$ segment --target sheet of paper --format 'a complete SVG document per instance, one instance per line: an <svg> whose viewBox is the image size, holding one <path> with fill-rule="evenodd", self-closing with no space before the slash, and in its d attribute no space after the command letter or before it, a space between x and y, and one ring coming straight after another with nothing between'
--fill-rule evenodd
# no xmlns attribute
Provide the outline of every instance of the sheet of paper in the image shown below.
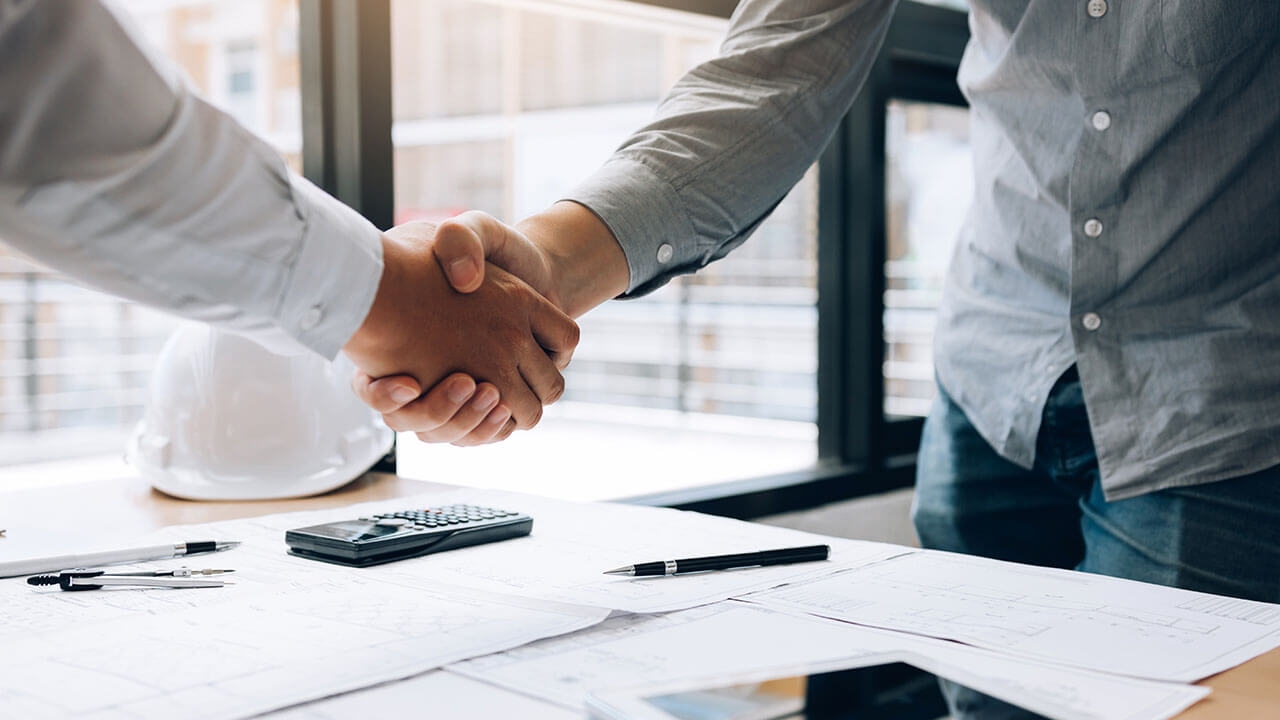
<svg viewBox="0 0 1280 720"><path fill-rule="evenodd" d="M1021 565L968 556L926 551L749 596L746 600L776 608L787 608L833 619L956 641L1018 655L1100 671L1150 679L1191 682L1237 665L1280 645L1280 605L1246 601L1091 574Z"/></svg>
<svg viewBox="0 0 1280 720"><path fill-rule="evenodd" d="M1021 658L951 642L893 633L892 643L904 652L904 660L916 666L1050 718L1061 720L1165 720L1178 714L1211 693L1209 688L1113 675ZM889 632L864 628L879 633Z"/></svg>
<svg viewBox="0 0 1280 720"><path fill-rule="evenodd" d="M531 536L400 561L370 569L389 577L404 577L485 591L632 612L661 612L692 607L810 577L822 576L840 568L858 566L916 550L900 546L840 539L671 509L600 503L578 503L500 491L469 489L362 504L337 510L276 515L236 524L168 529L158 540L180 540L193 532L233 537L272 554L274 568L287 563L289 577L316 563L283 555L284 530L331 520L346 519L372 513L461 502L498 507L530 515L535 520ZM602 575L604 570L640 562L815 544L831 544L832 558L824 562L656 578L630 578Z"/></svg>
<svg viewBox="0 0 1280 720"><path fill-rule="evenodd" d="M415 718L438 717L453 720L581 720L581 713L517 693L505 691L488 684L453 673L433 671L405 680L376 686L265 715L264 720L350 720L354 718Z"/></svg>
<svg viewBox="0 0 1280 720"><path fill-rule="evenodd" d="M0 580L0 715L25 718L75 715L126 718L171 717L237 717L421 672L430 668L588 626L603 619L611 608L652 611L693 606L894 555L904 549L867 543L836 543L836 561L649 581L603 576L601 570L647 559L813 543L816 536L694 514L640 507L568 503L509 493L460 490L409 499L402 498L337 509L168 528L138 540L146 543L210 538L240 540L244 545L227 553L145 564L136 567L230 567L232 586L205 590L116 590L74 593L28 587L21 579ZM528 513L535 518L534 536L363 569L346 568L289 556L283 538L286 529L383 511L458 502L487 504ZM72 694L58 691L70 682L85 691Z"/></svg>
<svg viewBox="0 0 1280 720"><path fill-rule="evenodd" d="M117 621L80 624L52 632L9 639L0 662L0 718L237 718L413 674L454 661L520 645L541 637L577 630L599 621L604 613L506 599L460 595L422 586L347 578L297 591L253 596L157 616L138 615ZM234 593L227 588L196 591L99 591L96 596L129 592L168 592Z"/></svg>
<svg viewBox="0 0 1280 720"><path fill-rule="evenodd" d="M636 687L711 676L726 678L775 669L781 671L811 664L830 667L904 661L963 682L1047 716L1067 720L1163 720L1181 711L1209 692L1205 688L1138 680L1011 658L977 648L803 616L732 601L659 616L619 615L587 630L449 666L447 670L579 710L587 693L613 688Z"/></svg>
<svg viewBox="0 0 1280 720"><path fill-rule="evenodd" d="M881 647L862 647L850 639L860 637L862 629L845 626L774 612L732 601L661 615L624 615L612 617L589 632L580 632L448 666L448 670L580 710L586 693L604 688L636 686L715 673L731 674L755 669L850 658L884 651Z"/></svg>
<svg viewBox="0 0 1280 720"><path fill-rule="evenodd" d="M290 557L285 552L281 525L296 526L275 516L160 531L149 539L233 538L246 544L230 552L139 566L144 567L228 567L236 570L229 587L197 590L117 589L75 593L27 586L21 578L0 581L0 718L86 717L109 718L226 718L241 717L414 674L455 661L513 647L544 637L574 631L603 620L608 610L468 590L461 592L396 572L392 567L353 569Z"/></svg>
<svg viewBox="0 0 1280 720"><path fill-rule="evenodd" d="M660 612L687 608L800 579L824 575L840 567L858 566L914 550L899 546L830 538L786 529L668 509L614 504L583 504L495 491L470 491L466 495L473 500L526 513L534 518L533 535L521 540L464 549L401 565L403 572L459 586L631 612ZM640 562L808 545L831 544L832 554L830 561L680 576L639 579L602 575L605 570Z"/></svg>

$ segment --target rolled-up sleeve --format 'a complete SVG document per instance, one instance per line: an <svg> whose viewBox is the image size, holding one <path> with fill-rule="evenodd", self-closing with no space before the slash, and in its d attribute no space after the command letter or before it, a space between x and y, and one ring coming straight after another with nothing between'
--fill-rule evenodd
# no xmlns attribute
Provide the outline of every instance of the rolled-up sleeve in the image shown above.
<svg viewBox="0 0 1280 720"><path fill-rule="evenodd" d="M861 86L883 41L896 0L745 0L735 13L719 55L688 72L661 103L654 119L627 139L606 164L565 198L591 209L611 230L624 250L630 268L629 296L651 291L678 274L689 273L728 253L750 235L817 158Z"/></svg>
<svg viewBox="0 0 1280 720"><path fill-rule="evenodd" d="M0 0L0 167L0 239L39 261L95 288L247 335L279 350L307 349L332 358L361 324L372 303L382 271L380 232L356 213L290 171L271 147L194 93L172 65L141 48L109 10L93 0Z"/></svg>

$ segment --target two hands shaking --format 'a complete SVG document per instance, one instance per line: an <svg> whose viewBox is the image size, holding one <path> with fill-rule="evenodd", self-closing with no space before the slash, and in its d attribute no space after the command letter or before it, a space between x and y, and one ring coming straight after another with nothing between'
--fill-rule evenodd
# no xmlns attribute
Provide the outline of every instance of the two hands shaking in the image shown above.
<svg viewBox="0 0 1280 720"><path fill-rule="evenodd" d="M579 330L573 318L626 290L629 275L624 254L606 225L584 207L564 201L512 227L480 212L469 212L435 226L426 222L406 223L383 234L384 270L374 302L361 327L342 349L359 369L351 383L358 397L381 414L394 431L414 431L422 441L474 445L502 441L517 429L530 429L540 420L543 406L560 399L565 386L562 374L579 340Z"/></svg>

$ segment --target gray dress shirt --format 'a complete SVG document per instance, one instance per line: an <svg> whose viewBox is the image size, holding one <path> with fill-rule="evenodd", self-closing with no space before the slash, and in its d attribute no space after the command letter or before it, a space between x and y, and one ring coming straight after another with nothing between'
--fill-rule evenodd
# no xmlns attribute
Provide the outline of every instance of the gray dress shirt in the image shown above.
<svg viewBox="0 0 1280 720"><path fill-rule="evenodd" d="M251 336L279 351L294 352L304 348L332 358L361 324L373 300L382 272L380 233L372 224L305 180L290 173L275 150L196 94L173 64L135 42L125 24L101 3L91 0L0 0L0 239L53 268L105 291Z"/></svg>
<svg viewBox="0 0 1280 720"><path fill-rule="evenodd" d="M971 105L976 195L951 261L934 349L939 379L991 445L1019 466L1032 465L1042 408L1055 379L1074 362L1079 368L1106 495L1110 499L1239 476L1280 464L1280 4L1270 0L971 0L971 32L958 80ZM631 267L630 293L642 293L722 256L745 239L820 153L862 82L884 36L893 0L745 0L735 14L720 56L692 70L661 104L654 120L631 137L601 169L569 197L596 212L617 235Z"/></svg>

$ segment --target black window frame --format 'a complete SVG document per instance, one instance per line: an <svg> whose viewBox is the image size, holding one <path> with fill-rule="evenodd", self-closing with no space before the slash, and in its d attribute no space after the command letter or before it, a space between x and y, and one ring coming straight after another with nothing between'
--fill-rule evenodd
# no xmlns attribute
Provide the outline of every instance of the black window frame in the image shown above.
<svg viewBox="0 0 1280 720"><path fill-rule="evenodd" d="M955 76L969 35L966 12L907 0L898 5L884 44L862 90L819 160L818 287L818 464L798 471L623 499L631 503L675 507L746 519L822 505L912 485L922 420L885 417L883 308L886 235L885 174L885 114L891 98L965 106ZM393 211L390 0L300 0L300 48L304 175L383 229L391 227ZM629 0L637 3L722 17L730 16L737 0ZM394 472L394 449L377 469Z"/></svg>

